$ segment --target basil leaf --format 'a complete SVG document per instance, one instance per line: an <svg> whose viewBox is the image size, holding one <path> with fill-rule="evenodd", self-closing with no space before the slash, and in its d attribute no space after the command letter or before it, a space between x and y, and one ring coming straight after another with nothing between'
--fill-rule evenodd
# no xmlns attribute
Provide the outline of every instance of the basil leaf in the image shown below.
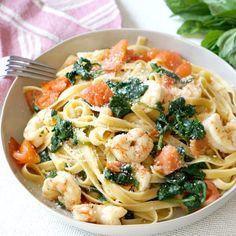
<svg viewBox="0 0 236 236"><path fill-rule="evenodd" d="M203 15L205 14L209 14L210 12L207 5L201 0L165 0L165 1L167 5L172 11L175 14L188 13L195 14L199 14Z"/></svg>
<svg viewBox="0 0 236 236"><path fill-rule="evenodd" d="M191 35L199 32L204 28L203 24L199 21L191 20L187 20L189 21L185 21L177 31L177 34L182 35Z"/></svg>
<svg viewBox="0 0 236 236"><path fill-rule="evenodd" d="M219 48L219 56L221 57L228 62L235 68L236 68L236 28L235 28L225 32L225 33L221 35L216 44Z"/></svg>
<svg viewBox="0 0 236 236"><path fill-rule="evenodd" d="M214 15L236 18L236 4L235 0L215 0L202 0L203 2L207 4L211 14Z"/></svg>
<svg viewBox="0 0 236 236"><path fill-rule="evenodd" d="M217 54L219 53L219 48L217 44L218 39L223 33L223 31L221 30L212 30L210 31L209 31L202 41L201 43L201 47L202 46L208 49Z"/></svg>

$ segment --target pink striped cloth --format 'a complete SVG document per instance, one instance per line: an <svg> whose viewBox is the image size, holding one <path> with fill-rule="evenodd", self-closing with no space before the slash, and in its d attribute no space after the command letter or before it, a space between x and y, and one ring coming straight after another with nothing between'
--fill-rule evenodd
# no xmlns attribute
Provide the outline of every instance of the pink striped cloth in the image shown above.
<svg viewBox="0 0 236 236"><path fill-rule="evenodd" d="M0 57L11 55L17 55L33 59L52 46L74 35L95 30L121 27L121 19L119 10L114 0L13 0L0 0ZM5 79L0 81L0 102L4 97L12 81L9 79Z"/></svg>

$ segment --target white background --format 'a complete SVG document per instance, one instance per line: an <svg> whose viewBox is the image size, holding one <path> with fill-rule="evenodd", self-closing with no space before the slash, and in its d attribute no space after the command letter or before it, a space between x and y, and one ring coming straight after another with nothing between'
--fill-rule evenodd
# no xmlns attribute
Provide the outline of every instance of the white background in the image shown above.
<svg viewBox="0 0 236 236"><path fill-rule="evenodd" d="M7 166L3 152L1 150L0 155L0 235L18 236L19 235L40 235L51 236L55 235L59 236L80 235L91 235L66 224L62 221L50 215L47 210L43 208L32 198L28 192L22 188L10 171L9 167ZM123 21L123 27L129 27L156 30L166 32L171 34L175 34L176 30L182 21L174 17L170 18L171 13L165 5L164 1L160 0L118 0L117 3L120 9ZM236 199L234 198L223 207L204 220L179 230L163 234L160 235L164 236L177 235L177 236L202 235L212 236L221 235L227 236L236 235L236 228L235 224L236 218ZM201 41L199 40L191 40L198 43Z"/></svg>

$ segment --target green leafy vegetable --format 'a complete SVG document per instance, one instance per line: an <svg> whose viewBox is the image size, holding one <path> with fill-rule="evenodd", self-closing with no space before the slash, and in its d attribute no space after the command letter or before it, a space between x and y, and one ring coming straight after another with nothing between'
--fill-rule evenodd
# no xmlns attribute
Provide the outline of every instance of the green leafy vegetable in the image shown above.
<svg viewBox="0 0 236 236"><path fill-rule="evenodd" d="M163 146L163 142L164 134L168 131L172 132L186 142L189 142L190 139L203 139L206 134L203 125L196 119L191 118L196 114L196 110L194 106L186 104L184 97L180 97L175 100L170 102L168 108L168 112L166 115L164 112L164 108L159 104L156 109L159 110L160 114L156 122L156 127L160 134L157 147L158 150L161 150Z"/></svg>
<svg viewBox="0 0 236 236"><path fill-rule="evenodd" d="M130 164L123 164L120 169L120 172L113 172L109 169L107 167L104 171L104 175L105 179L111 180L110 181L120 185L127 185L132 184L137 185L137 181L134 177L132 172L132 168Z"/></svg>
<svg viewBox="0 0 236 236"><path fill-rule="evenodd" d="M110 99L109 106L113 113L115 117L121 118L122 117L129 113L131 110L131 105L127 98L123 97L119 95L115 95Z"/></svg>
<svg viewBox="0 0 236 236"><path fill-rule="evenodd" d="M45 149L41 152L39 154L41 162L41 163L44 162L50 161L51 159L49 155L49 151L47 147L46 149Z"/></svg>
<svg viewBox="0 0 236 236"><path fill-rule="evenodd" d="M67 120L63 120L58 116L56 111L53 110L51 114L52 116L56 118L57 122L52 131L53 133L52 137L51 138L51 152L55 152L60 149L64 141L66 141L70 139L72 139L73 144L76 145L78 142L77 137L71 122Z"/></svg>
<svg viewBox="0 0 236 236"><path fill-rule="evenodd" d="M178 34L183 35L189 35L194 34L200 32L203 27L203 26L202 22L193 20L189 20L185 21L177 31Z"/></svg>
<svg viewBox="0 0 236 236"><path fill-rule="evenodd" d="M53 178L57 176L57 171L55 170L51 170L53 171L50 171L46 177L47 178Z"/></svg>
<svg viewBox="0 0 236 236"><path fill-rule="evenodd" d="M191 139L198 139L196 140L202 139L205 137L206 133L204 129L204 126L197 120L191 120L183 118L177 115L175 118L174 122L171 125L171 130L176 134L182 139L187 142Z"/></svg>
<svg viewBox="0 0 236 236"><path fill-rule="evenodd" d="M58 200L56 200L56 203L60 208L65 209L65 204L62 202Z"/></svg>
<svg viewBox="0 0 236 236"><path fill-rule="evenodd" d="M175 196L183 192L183 190L182 186L181 186L177 184L161 184L161 187L158 193L158 196L159 200L163 200L174 197Z"/></svg>
<svg viewBox="0 0 236 236"><path fill-rule="evenodd" d="M92 71L93 67L99 65L98 63L91 63L91 61L85 58L81 57L80 56L79 60L74 63L72 71L67 73L66 76L73 86L76 82L76 76L80 76L82 80L88 80L93 79L99 75L101 74L101 70Z"/></svg>
<svg viewBox="0 0 236 236"><path fill-rule="evenodd" d="M172 11L175 14L189 13L194 14L199 14L203 15L208 14L210 13L208 8L206 4L203 1L199 0L166 0L166 3L168 6Z"/></svg>
<svg viewBox="0 0 236 236"><path fill-rule="evenodd" d="M166 183L161 184L160 188L158 192L158 200L164 200L172 198L182 193L183 197L180 201L187 206L190 211L201 207L201 205L205 202L206 198L207 187L204 181L205 173L201 169L206 167L205 163L200 163L192 165L182 168L167 176L166 177Z"/></svg>
<svg viewBox="0 0 236 236"><path fill-rule="evenodd" d="M196 110L195 107L189 104L186 104L186 102L184 98L182 97L180 97L175 100L170 102L168 107L169 113L168 115L178 115L180 117L189 117L189 118L195 115L196 114Z"/></svg>
<svg viewBox="0 0 236 236"><path fill-rule="evenodd" d="M205 163L200 163L191 165L187 168L185 167L181 169L181 173L182 171L186 176L190 177L188 178L194 177L195 179L204 180L205 176L205 173L201 170L203 169L207 169L207 167Z"/></svg>
<svg viewBox="0 0 236 236"><path fill-rule="evenodd" d="M206 198L207 187L205 182L201 180L195 180L192 182L185 182L184 185L184 192L185 190L188 194L187 196L182 199L182 201L188 208L191 211L195 209L197 209L205 202Z"/></svg>
<svg viewBox="0 0 236 236"><path fill-rule="evenodd" d="M192 77L187 79L182 79L174 73L171 71L162 67L157 65L158 64L151 63L151 67L155 72L160 74L163 75L163 74L166 75L174 80L175 84L176 83L184 84L192 82L193 78Z"/></svg>
<svg viewBox="0 0 236 236"><path fill-rule="evenodd" d="M128 81L126 81L115 83L107 82L108 86L112 89L115 94L118 95L125 97L130 100L132 101L142 96L148 88L148 85L143 84L138 78L129 78Z"/></svg>
<svg viewBox="0 0 236 236"><path fill-rule="evenodd" d="M108 86L110 87L115 95L112 97L109 103L109 106L115 116L120 118L127 114L131 111L131 106L133 101L134 101L143 95L148 88L148 85L144 85L138 78L129 78L128 81L118 82L107 81Z"/></svg>
<svg viewBox="0 0 236 236"><path fill-rule="evenodd" d="M36 113L37 113L41 110L40 109L35 103L34 101L33 103L33 108Z"/></svg>
<svg viewBox="0 0 236 236"><path fill-rule="evenodd" d="M203 0L203 2L207 4L210 11L212 15L224 16L229 17L236 18L236 4L235 0Z"/></svg>
<svg viewBox="0 0 236 236"><path fill-rule="evenodd" d="M98 197L97 195L98 199L99 200L102 202L103 202L107 201L106 197L95 187L93 186L88 189L89 191L90 192L94 192L98 194Z"/></svg>
<svg viewBox="0 0 236 236"><path fill-rule="evenodd" d="M129 211L125 214L124 218L127 219L134 219L134 213L130 211Z"/></svg>
<svg viewBox="0 0 236 236"><path fill-rule="evenodd" d="M236 28L234 28L222 34L216 43L219 49L219 56L230 63L235 69L236 67Z"/></svg>
<svg viewBox="0 0 236 236"><path fill-rule="evenodd" d="M78 173L78 177L83 181L87 178L87 175L85 171L83 170Z"/></svg>
<svg viewBox="0 0 236 236"><path fill-rule="evenodd" d="M158 142L154 142L153 144L153 148L150 154L153 158L157 156L156 155L158 150Z"/></svg>
<svg viewBox="0 0 236 236"><path fill-rule="evenodd" d="M236 4L235 0L169 0L165 0L167 5L175 15L181 16L185 21L182 25L177 31L178 34L185 35L193 35L197 33L206 34L201 44L208 49L215 53L221 57L229 63L236 69L236 48L235 44L236 36Z"/></svg>
<svg viewBox="0 0 236 236"><path fill-rule="evenodd" d="M218 40L218 38L222 35L224 31L220 30L212 30L208 32L203 40L202 39L201 45L206 48L217 54L219 53L219 48L217 44L216 44Z"/></svg>
<svg viewBox="0 0 236 236"><path fill-rule="evenodd" d="M194 158L186 153L185 149L183 148L185 147L179 147L181 146L177 147L177 150L184 162L189 162L193 160Z"/></svg>

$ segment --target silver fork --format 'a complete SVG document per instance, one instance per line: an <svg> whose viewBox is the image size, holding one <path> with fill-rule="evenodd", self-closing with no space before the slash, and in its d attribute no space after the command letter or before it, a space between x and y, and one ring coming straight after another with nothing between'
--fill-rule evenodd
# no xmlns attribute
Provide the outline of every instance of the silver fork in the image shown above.
<svg viewBox="0 0 236 236"><path fill-rule="evenodd" d="M43 80L51 80L55 78L56 76L56 69L53 68L45 64L38 62L25 58L17 56L8 56L0 59L0 78L2 77L11 76L15 77L18 76Z"/></svg>

